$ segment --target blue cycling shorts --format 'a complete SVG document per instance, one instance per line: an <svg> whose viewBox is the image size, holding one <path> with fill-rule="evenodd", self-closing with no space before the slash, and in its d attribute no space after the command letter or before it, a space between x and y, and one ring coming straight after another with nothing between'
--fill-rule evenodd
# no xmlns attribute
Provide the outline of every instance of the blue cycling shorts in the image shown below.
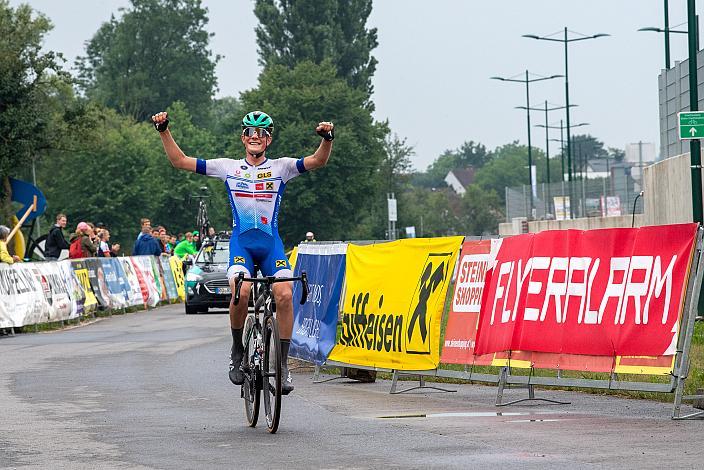
<svg viewBox="0 0 704 470"><path fill-rule="evenodd" d="M285 255L283 244L278 235L272 236L254 228L238 235L233 234L230 240L229 252L230 258L228 272L228 280L236 277L239 272L244 272L246 277L256 276L255 265L259 268L264 276L291 277L292 273L291 267Z"/></svg>

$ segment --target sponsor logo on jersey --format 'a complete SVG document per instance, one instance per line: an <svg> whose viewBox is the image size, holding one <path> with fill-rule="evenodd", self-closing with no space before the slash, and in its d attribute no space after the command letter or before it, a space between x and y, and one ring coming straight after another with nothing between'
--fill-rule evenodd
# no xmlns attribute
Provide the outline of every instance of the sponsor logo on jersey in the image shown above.
<svg viewBox="0 0 704 470"><path fill-rule="evenodd" d="M263 224L267 225L268 223L268 218L264 216L260 216L262 217L260 219Z"/></svg>
<svg viewBox="0 0 704 470"><path fill-rule="evenodd" d="M274 183L272 182L267 182L266 185L266 190L273 190L274 188Z"/></svg>
<svg viewBox="0 0 704 470"><path fill-rule="evenodd" d="M242 170L246 170L249 168L245 165L241 165L240 167Z"/></svg>
<svg viewBox="0 0 704 470"><path fill-rule="evenodd" d="M258 190L264 190L264 183L256 183L255 185L255 189Z"/></svg>
<svg viewBox="0 0 704 470"><path fill-rule="evenodd" d="M274 198L272 194L262 193L255 193L255 198L257 199L261 199L265 200Z"/></svg>
<svg viewBox="0 0 704 470"><path fill-rule="evenodd" d="M269 172L265 172L259 173L257 174L257 178L259 179L263 178L267 178L271 177L272 174L271 171L267 171Z"/></svg>
<svg viewBox="0 0 704 470"><path fill-rule="evenodd" d="M258 170L263 170L271 168L271 166L267 166L265 167L258 167L257 166Z"/></svg>
<svg viewBox="0 0 704 470"><path fill-rule="evenodd" d="M287 261L285 260L276 260L275 262L275 266L276 268L283 267L287 267Z"/></svg>
<svg viewBox="0 0 704 470"><path fill-rule="evenodd" d="M251 176L251 174L249 173L245 173L244 176L246 178L250 178Z"/></svg>
<svg viewBox="0 0 704 470"><path fill-rule="evenodd" d="M242 189L249 189L249 185L247 183L241 182L237 182L236 185L237 188Z"/></svg>
<svg viewBox="0 0 704 470"><path fill-rule="evenodd" d="M245 258L240 256L234 256L233 259L233 263L236 264L245 264Z"/></svg>
<svg viewBox="0 0 704 470"><path fill-rule="evenodd" d="M238 176L242 173L241 172L240 170L235 170L234 174Z"/></svg>

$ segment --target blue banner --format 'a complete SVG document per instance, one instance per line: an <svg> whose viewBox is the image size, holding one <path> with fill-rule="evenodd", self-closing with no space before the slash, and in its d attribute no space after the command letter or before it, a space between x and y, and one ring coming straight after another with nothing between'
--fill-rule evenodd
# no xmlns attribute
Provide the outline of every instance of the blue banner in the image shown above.
<svg viewBox="0 0 704 470"><path fill-rule="evenodd" d="M95 260L101 264L104 280L108 290L112 308L123 308L129 305L129 294L125 289L123 282L121 280L124 276L122 268L117 260L113 258L96 258Z"/></svg>
<svg viewBox="0 0 704 470"><path fill-rule="evenodd" d="M294 275L298 276L302 271L307 273L309 288L309 295L305 305L300 305L301 283L295 283L293 292L294 304L294 322L289 356L322 365L335 345L337 328L339 305L345 269L345 260L346 244L303 244L299 245Z"/></svg>

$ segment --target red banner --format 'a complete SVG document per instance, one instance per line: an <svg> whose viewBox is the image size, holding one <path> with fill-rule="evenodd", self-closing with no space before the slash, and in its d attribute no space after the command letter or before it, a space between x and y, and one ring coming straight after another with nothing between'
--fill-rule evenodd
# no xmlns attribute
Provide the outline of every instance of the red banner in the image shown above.
<svg viewBox="0 0 704 470"><path fill-rule="evenodd" d="M482 357L474 357L474 351L482 294L484 287L486 273L489 267L490 258L491 240L465 241L463 245L458 266L455 286L443 343L441 362L457 364L476 364L489 365L493 357L493 353Z"/></svg>
<svg viewBox="0 0 704 470"><path fill-rule="evenodd" d="M586 231L553 231L517 236L503 239L485 286L475 353L484 354L500 351L533 351L562 354L583 354L605 356L630 355L658 356L673 354L697 224L676 225L645 227L637 229L610 229Z"/></svg>

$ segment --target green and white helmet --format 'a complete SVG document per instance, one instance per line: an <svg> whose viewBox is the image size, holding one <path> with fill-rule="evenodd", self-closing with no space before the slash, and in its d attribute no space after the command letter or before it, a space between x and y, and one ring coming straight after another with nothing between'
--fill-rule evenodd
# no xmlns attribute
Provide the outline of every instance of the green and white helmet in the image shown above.
<svg viewBox="0 0 704 470"><path fill-rule="evenodd" d="M261 111L252 111L245 115L242 120L242 128L251 127L259 128L263 128L272 131L273 129L273 121L271 117L267 114Z"/></svg>

